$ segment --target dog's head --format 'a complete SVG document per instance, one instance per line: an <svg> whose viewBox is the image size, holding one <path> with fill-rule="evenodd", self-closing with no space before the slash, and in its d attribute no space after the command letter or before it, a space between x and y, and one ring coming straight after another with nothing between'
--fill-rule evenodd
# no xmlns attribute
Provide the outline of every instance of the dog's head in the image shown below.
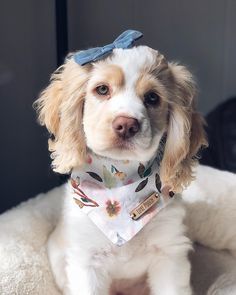
<svg viewBox="0 0 236 295"><path fill-rule="evenodd" d="M142 161L146 161L152 158L157 151L161 139L166 132L167 136L161 164L160 176L163 184L175 191L179 191L192 180L192 167L196 161L195 157L200 147L206 144L202 118L195 110L194 104L195 86L192 76L186 68L175 63L168 63L160 53L146 46L140 46L129 49L115 49L111 55L104 59L81 67L70 57L52 76L51 83L42 93L40 97L36 102L36 107L39 113L40 124L45 125L54 138L49 141L49 148L52 152L54 170L60 173L68 173L72 168L80 165L84 162L88 148L97 154L115 159L124 159Z"/></svg>

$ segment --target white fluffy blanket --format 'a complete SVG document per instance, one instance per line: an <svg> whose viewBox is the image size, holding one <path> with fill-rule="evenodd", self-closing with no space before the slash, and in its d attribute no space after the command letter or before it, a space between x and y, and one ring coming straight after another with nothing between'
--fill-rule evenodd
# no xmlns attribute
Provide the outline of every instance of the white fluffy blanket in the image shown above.
<svg viewBox="0 0 236 295"><path fill-rule="evenodd" d="M63 191L64 187L62 186L52 190L46 194L41 194L35 198L23 203L15 208L8 211L0 216L0 295L11 295L15 294L20 295L59 295L60 293L55 286L48 262L45 245L48 237L55 225L61 209ZM191 254L192 266L193 270L192 275L192 283L196 294L200 295L209 294L236 294L236 261L227 252L216 252L200 246L196 246L196 251Z"/></svg>

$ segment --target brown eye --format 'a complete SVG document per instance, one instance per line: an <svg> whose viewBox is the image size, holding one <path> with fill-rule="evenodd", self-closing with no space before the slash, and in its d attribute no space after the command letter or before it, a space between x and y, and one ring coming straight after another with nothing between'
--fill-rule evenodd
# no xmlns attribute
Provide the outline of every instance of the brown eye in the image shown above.
<svg viewBox="0 0 236 295"><path fill-rule="evenodd" d="M99 85L101 86L97 86L96 89L97 94L102 95L100 96L105 96L109 94L109 87L106 85Z"/></svg>
<svg viewBox="0 0 236 295"><path fill-rule="evenodd" d="M155 106L159 104L160 99L159 95L152 91L148 92L144 95L144 103L148 106Z"/></svg>

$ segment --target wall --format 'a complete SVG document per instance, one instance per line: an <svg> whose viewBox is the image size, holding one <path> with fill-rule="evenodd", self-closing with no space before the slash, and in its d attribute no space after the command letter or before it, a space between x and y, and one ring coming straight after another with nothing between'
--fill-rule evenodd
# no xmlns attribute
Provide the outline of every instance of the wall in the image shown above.
<svg viewBox="0 0 236 295"><path fill-rule="evenodd" d="M1 138L0 153L0 185L1 189L0 196L0 212L1 212L27 198L33 196L37 193L48 189L58 183L58 177L51 172L49 158L47 148L47 135L46 130L37 125L35 112L32 108L32 103L37 97L42 88L48 83L50 73L56 68L55 29L55 23L54 6L53 1L42 0L38 1L27 0L19 1L11 1L3 0L0 5L0 34L1 38L0 55L0 97L1 101L0 116L0 134Z"/></svg>
<svg viewBox="0 0 236 295"><path fill-rule="evenodd" d="M130 28L141 30L144 34L143 43L158 49L170 59L179 60L190 67L198 78L200 91L199 102L199 109L205 113L228 97L236 94L235 72L236 64L236 0L184 0L180 1L168 0L121 0L117 1L105 0L68 0L69 44L70 51L108 43L124 30ZM59 183L59 177L51 172L50 163L47 148L47 133L45 129L37 125L35 112L32 108L32 104L40 91L47 85L50 75L56 67L55 6L55 1L41 0L23 0L19 1L1 0L0 7L0 97L1 101L0 116L0 133L1 137L0 152L0 185L1 189L0 198L0 212L40 192L45 191Z"/></svg>
<svg viewBox="0 0 236 295"><path fill-rule="evenodd" d="M144 38L139 42L148 45L159 50L166 55L168 59L180 61L189 66L197 77L200 91L199 98L199 110L206 114L211 109L220 102L229 97L236 94L236 80L235 76L236 56L236 1L232 0L183 0L179 1L173 0L148 0L144 1L128 0L113 1L107 0L101 0L97 1L91 0L68 0L69 8L69 44L70 50L80 49L111 42L117 35L128 28L138 29L144 33Z"/></svg>

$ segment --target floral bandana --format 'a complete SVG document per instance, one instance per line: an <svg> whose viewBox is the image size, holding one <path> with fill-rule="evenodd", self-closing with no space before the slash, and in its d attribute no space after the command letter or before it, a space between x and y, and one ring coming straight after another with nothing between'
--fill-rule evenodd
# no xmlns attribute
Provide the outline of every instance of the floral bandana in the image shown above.
<svg viewBox="0 0 236 295"><path fill-rule="evenodd" d="M155 158L145 163L141 163L134 161L118 161L90 154L86 163L82 169L73 169L71 177L71 187L75 202L81 209L96 225L107 237L113 243L118 246L121 246L133 238L157 213L169 203L172 194L165 194L161 193L161 184L158 172L158 160Z"/></svg>

